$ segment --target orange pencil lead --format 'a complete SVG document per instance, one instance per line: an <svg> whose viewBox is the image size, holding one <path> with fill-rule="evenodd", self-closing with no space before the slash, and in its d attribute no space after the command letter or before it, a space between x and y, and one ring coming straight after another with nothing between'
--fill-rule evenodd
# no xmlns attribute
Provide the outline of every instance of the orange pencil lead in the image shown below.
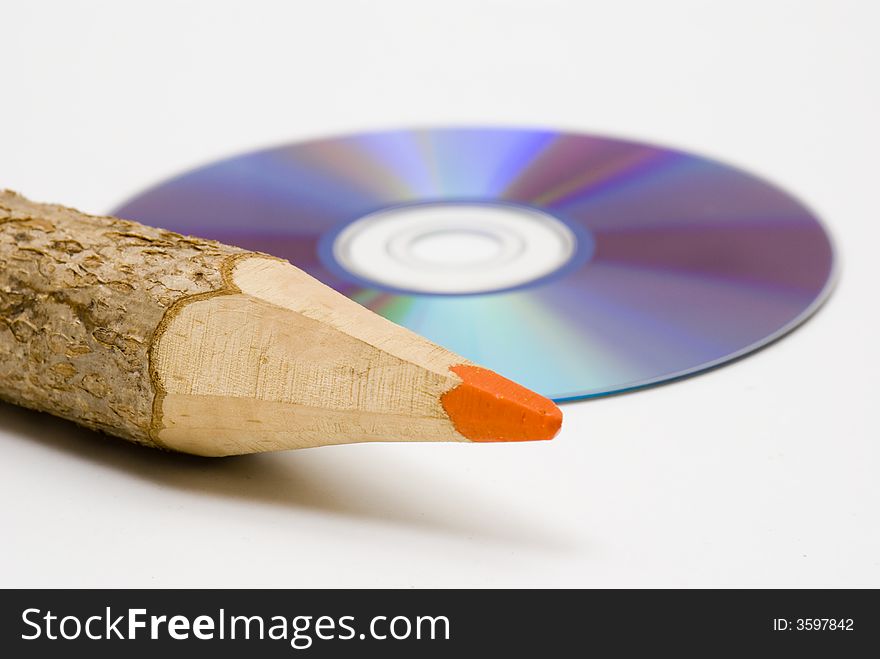
<svg viewBox="0 0 880 659"><path fill-rule="evenodd" d="M562 412L552 401L490 370L472 365L455 365L450 369L462 379L462 383L444 394L440 401L457 431L474 442L490 442L540 440L551 440L561 428Z"/></svg>

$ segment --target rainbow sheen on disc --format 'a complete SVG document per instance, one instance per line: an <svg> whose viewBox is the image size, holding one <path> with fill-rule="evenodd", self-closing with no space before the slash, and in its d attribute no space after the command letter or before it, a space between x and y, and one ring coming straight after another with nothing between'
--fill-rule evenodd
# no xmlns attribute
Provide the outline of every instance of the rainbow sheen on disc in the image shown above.
<svg viewBox="0 0 880 659"><path fill-rule="evenodd" d="M114 211L119 216L284 257L313 276L383 316L557 401L615 393L693 374L755 350L795 327L816 309L829 292L834 260L830 239L816 217L793 197L754 176L717 162L678 151L604 137L539 130L453 128L372 133L299 143L245 154L200 167L147 190ZM334 258L331 240L355 220L391 207L428 202L505 204L544 212L566 224L578 241L567 264L549 275L511 289L463 294L426 294L371 283L351 273Z"/></svg>

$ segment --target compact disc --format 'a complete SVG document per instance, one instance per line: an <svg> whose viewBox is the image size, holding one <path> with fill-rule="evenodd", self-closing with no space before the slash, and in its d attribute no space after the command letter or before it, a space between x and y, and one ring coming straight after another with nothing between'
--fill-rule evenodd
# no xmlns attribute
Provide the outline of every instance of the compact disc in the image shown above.
<svg viewBox="0 0 880 659"><path fill-rule="evenodd" d="M738 169L699 156L618 139L541 130L451 128L370 133L298 143L248 153L203 166L151 188L114 210L115 215L284 257L318 279L383 316L557 401L614 393L693 374L755 350L792 329L818 307L828 292L833 270L833 250L828 236L812 212L780 189Z"/></svg>

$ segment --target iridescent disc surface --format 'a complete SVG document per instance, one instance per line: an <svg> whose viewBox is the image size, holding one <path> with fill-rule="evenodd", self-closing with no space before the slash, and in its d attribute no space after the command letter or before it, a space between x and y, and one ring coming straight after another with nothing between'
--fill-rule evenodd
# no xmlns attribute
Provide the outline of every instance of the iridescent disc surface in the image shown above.
<svg viewBox="0 0 880 659"><path fill-rule="evenodd" d="M595 136L534 130L457 128L373 133L299 143L245 154L201 167L151 188L113 211L118 216L281 256L351 298L391 320L558 401L619 392L691 374L747 353L784 334L811 314L828 293L834 257L829 238L813 214L789 194L749 174L711 160L665 148ZM572 257L553 273L517 287L489 293L425 294L371 283L347 271L333 256L332 239L355 220L390 207L427 202L496 202L542 211L567 225L577 240Z"/></svg>

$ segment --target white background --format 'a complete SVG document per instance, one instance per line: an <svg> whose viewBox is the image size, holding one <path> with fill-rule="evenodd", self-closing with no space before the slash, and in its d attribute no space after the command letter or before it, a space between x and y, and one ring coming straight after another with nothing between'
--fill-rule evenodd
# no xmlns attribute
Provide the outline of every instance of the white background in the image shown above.
<svg viewBox="0 0 880 659"><path fill-rule="evenodd" d="M0 586L606 586L611 585L880 586L880 458L877 402L878 356L880 64L878 3L865 2L507 2L479 0L431 2L2 2L0 6L0 184L39 199L102 213L154 181L221 156L288 141L367 129L455 124L543 126L615 135L691 149L755 171L795 193L827 219L843 257L837 293L813 321L765 351L709 374L635 394L564 406L565 427L555 442L508 445L364 445L215 460L166 455L107 439L51 417L0 404Z"/></svg>

